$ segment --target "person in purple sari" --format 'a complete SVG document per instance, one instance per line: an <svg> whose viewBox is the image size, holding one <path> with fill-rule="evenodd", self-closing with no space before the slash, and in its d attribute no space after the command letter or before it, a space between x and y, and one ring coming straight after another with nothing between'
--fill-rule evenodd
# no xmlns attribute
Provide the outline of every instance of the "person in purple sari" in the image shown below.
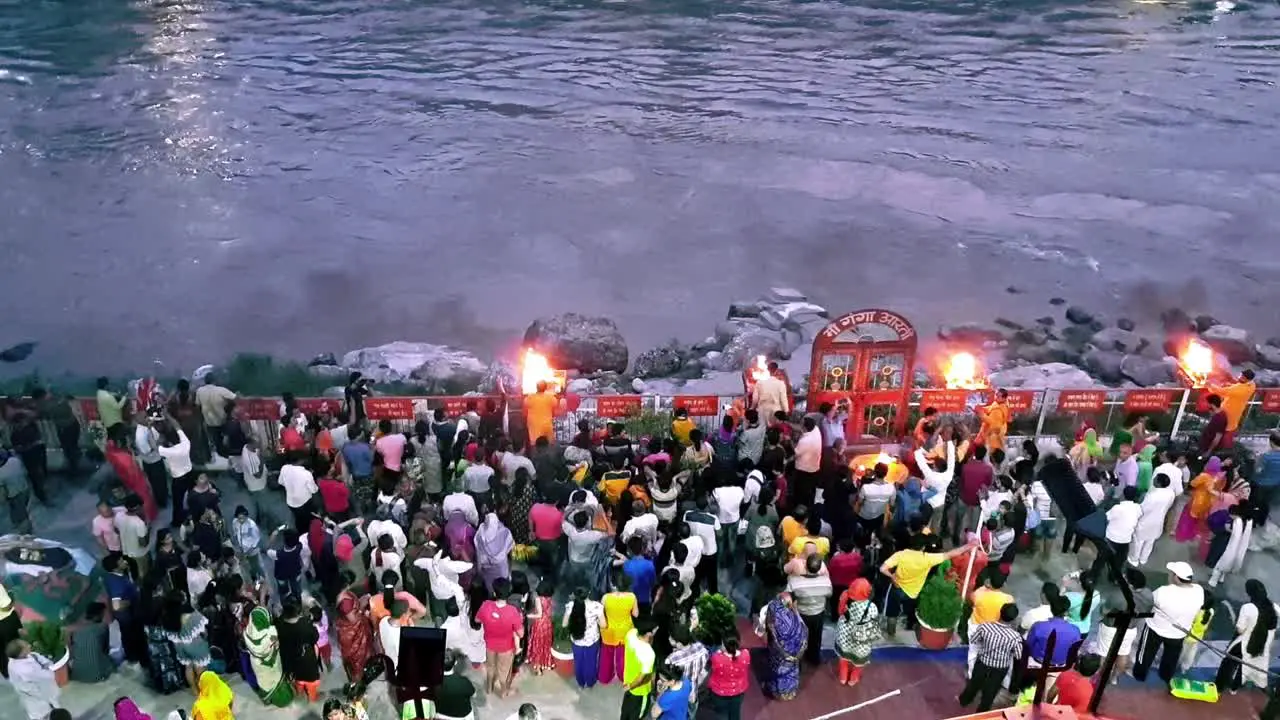
<svg viewBox="0 0 1280 720"><path fill-rule="evenodd" d="M768 695L777 700L791 700L796 696L800 682L800 660L806 648L808 637L806 626L789 593L783 592L769 604L765 620L766 638L768 646L768 657L769 673L763 688Z"/></svg>
<svg viewBox="0 0 1280 720"><path fill-rule="evenodd" d="M444 535L449 545L450 557L455 560L475 564L476 560L476 548L475 544L476 532L475 528L469 523L465 513L459 509L455 509L451 513L445 526ZM459 582L462 587L468 587L476 571L469 570L459 575Z"/></svg>
<svg viewBox="0 0 1280 720"><path fill-rule="evenodd" d="M497 514L486 508L484 520L475 536L475 545L478 570L488 589L492 593L494 582L500 578L510 577L509 556L514 546L514 540L511 532L498 518Z"/></svg>

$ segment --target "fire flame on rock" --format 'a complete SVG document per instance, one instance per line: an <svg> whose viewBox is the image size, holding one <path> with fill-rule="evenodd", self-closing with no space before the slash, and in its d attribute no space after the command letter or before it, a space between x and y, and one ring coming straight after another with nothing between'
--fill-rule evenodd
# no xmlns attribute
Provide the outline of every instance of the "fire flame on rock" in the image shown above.
<svg viewBox="0 0 1280 720"><path fill-rule="evenodd" d="M1213 349L1197 339L1191 338L1181 354L1178 361L1179 367L1193 386L1200 387L1205 385L1215 369L1215 358Z"/></svg>
<svg viewBox="0 0 1280 720"><path fill-rule="evenodd" d="M988 383L977 359L973 354L966 352L958 352L951 356L944 371L945 384L947 389L983 389L988 387Z"/></svg>
<svg viewBox="0 0 1280 720"><path fill-rule="evenodd" d="M545 381L549 386L556 387L560 385L561 381L556 372L550 365L546 357L530 348L525 349L522 365L521 376L522 393L527 395L537 393L537 384L541 381Z"/></svg>
<svg viewBox="0 0 1280 720"><path fill-rule="evenodd" d="M764 378L769 377L769 373L766 359L764 355L757 355L754 364L750 369L750 374L753 382L758 382Z"/></svg>

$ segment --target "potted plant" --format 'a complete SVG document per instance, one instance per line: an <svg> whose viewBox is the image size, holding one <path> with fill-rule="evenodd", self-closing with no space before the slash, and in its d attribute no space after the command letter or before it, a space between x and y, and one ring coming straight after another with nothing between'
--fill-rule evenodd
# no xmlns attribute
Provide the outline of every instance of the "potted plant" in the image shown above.
<svg viewBox="0 0 1280 720"><path fill-rule="evenodd" d="M572 639L568 628L564 626L562 614L553 618L553 632L552 655L555 661L555 669L557 674L566 678L574 678L574 661Z"/></svg>
<svg viewBox="0 0 1280 720"><path fill-rule="evenodd" d="M938 650L945 649L949 644L963 613L963 600L956 584L948 580L940 574L935 574L928 579L920 593L917 603L916 616L918 624L916 632L919 645L925 649Z"/></svg>
<svg viewBox="0 0 1280 720"><path fill-rule="evenodd" d="M56 621L27 623L22 629L33 651L51 660L56 683L60 687L67 685L69 681L69 649L66 641L63 624Z"/></svg>
<svg viewBox="0 0 1280 720"><path fill-rule="evenodd" d="M725 639L738 635L736 607L730 599L721 594L704 594L697 598L695 605L697 616L696 636L708 649L713 650L722 646Z"/></svg>

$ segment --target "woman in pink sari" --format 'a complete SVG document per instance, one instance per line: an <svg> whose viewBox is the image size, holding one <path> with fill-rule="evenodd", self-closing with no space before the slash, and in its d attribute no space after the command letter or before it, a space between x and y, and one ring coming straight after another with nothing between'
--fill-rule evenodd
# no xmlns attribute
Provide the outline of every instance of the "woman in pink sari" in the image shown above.
<svg viewBox="0 0 1280 720"><path fill-rule="evenodd" d="M149 524L154 522L158 515L158 508L146 477L137 462L132 452L128 449L127 442L117 442L121 439L117 437L108 439L105 450L105 457L124 486L142 500L144 517Z"/></svg>
<svg viewBox="0 0 1280 720"><path fill-rule="evenodd" d="M469 563L476 564L476 548L475 544L476 530L468 521L464 512L454 509L445 525L444 536L449 545L449 554L452 559ZM459 582L462 587L469 587L471 580L475 573L474 569L459 574Z"/></svg>

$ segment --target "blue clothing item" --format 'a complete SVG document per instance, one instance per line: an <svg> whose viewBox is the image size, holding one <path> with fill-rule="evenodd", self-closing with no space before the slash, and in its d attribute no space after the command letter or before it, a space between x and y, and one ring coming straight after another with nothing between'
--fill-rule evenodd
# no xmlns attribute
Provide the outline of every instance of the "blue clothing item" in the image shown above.
<svg viewBox="0 0 1280 720"><path fill-rule="evenodd" d="M343 458L352 476L366 478L371 477L373 473L374 453L372 448L368 443L349 441L342 449Z"/></svg>
<svg viewBox="0 0 1280 720"><path fill-rule="evenodd" d="M581 688L590 688L596 685L600 661L601 642L588 646L581 646L572 642L572 651L574 662L575 679Z"/></svg>
<svg viewBox="0 0 1280 720"><path fill-rule="evenodd" d="M688 720L689 714L689 701L692 685L687 680L682 682L679 688L664 691L657 700L657 705L660 711L659 720Z"/></svg>
<svg viewBox="0 0 1280 720"><path fill-rule="evenodd" d="M1280 450L1274 449L1262 454L1258 459L1254 480L1260 487L1273 487L1280 486Z"/></svg>
<svg viewBox="0 0 1280 720"><path fill-rule="evenodd" d="M623 572L631 579L631 590L636 596L640 604L647 605L652 601L653 588L656 581L656 570L653 562L644 556L628 558L622 565Z"/></svg>
<svg viewBox="0 0 1280 720"><path fill-rule="evenodd" d="M115 616L126 623L133 617L134 609L139 600L139 592L135 583L129 577L112 573L106 573L103 577L103 583L110 599L122 601L128 603L129 607L113 611Z"/></svg>
<svg viewBox="0 0 1280 720"><path fill-rule="evenodd" d="M1082 639L1082 633L1075 625L1063 618L1051 618L1033 624L1027 633L1026 640L1029 656L1042 664L1049 664L1053 667L1062 667L1067 664L1068 656L1072 647ZM1049 638L1056 633L1053 657L1046 663L1045 656Z"/></svg>

